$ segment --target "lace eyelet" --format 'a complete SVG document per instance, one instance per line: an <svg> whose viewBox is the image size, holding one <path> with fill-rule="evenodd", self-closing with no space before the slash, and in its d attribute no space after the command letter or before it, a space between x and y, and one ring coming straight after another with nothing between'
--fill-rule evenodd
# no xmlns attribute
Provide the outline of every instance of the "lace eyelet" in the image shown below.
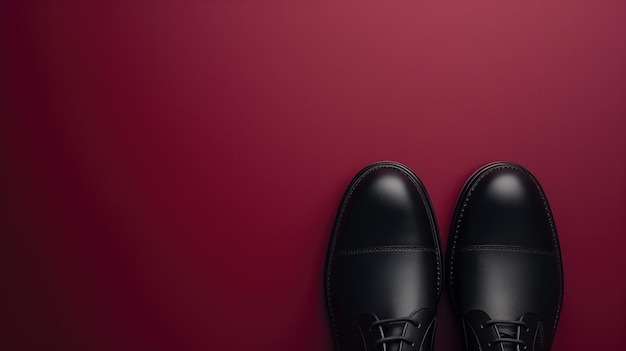
<svg viewBox="0 0 626 351"><path fill-rule="evenodd" d="M486 327L482 324L480 324L480 328L483 329Z"/></svg>
<svg viewBox="0 0 626 351"><path fill-rule="evenodd" d="M488 343L487 346L490 347L493 345L490 343Z"/></svg>
<svg viewBox="0 0 626 351"><path fill-rule="evenodd" d="M416 328L421 328L422 326L422 324L421 323L417 323Z"/></svg>
<svg viewBox="0 0 626 351"><path fill-rule="evenodd" d="M527 327L526 330L526 332L529 332L530 330L531 329Z"/></svg>

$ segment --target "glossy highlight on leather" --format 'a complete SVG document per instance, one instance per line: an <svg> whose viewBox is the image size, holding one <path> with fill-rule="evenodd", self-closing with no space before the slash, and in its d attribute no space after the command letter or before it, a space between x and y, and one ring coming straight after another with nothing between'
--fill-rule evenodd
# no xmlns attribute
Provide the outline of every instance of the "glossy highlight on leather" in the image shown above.
<svg viewBox="0 0 626 351"><path fill-rule="evenodd" d="M336 216L327 254L325 285L328 311L336 350L370 350L377 349L389 351L431 350L436 323L436 306L442 290L442 269L438 229L432 206L425 188L415 174L405 166L395 162L387 161L369 165L356 175L345 193Z"/></svg>

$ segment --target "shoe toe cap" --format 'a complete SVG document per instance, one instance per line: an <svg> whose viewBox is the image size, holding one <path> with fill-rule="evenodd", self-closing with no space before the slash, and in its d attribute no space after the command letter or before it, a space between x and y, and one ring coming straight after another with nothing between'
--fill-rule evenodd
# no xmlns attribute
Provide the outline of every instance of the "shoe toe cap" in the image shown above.
<svg viewBox="0 0 626 351"><path fill-rule="evenodd" d="M553 224L545 197L536 179L527 171L521 167L513 164L486 171L476 179L469 189L463 204L462 214L458 218L457 228L460 232L458 246L483 245L502 245L526 247L547 250L554 250L553 231Z"/></svg>
<svg viewBox="0 0 626 351"><path fill-rule="evenodd" d="M379 167L365 173L357 183L353 186L344 211L337 241L338 249L353 249L357 248L400 245L405 245L435 247L434 235L436 231L434 215L428 210L428 199L425 191L417 178L400 167L393 165Z"/></svg>

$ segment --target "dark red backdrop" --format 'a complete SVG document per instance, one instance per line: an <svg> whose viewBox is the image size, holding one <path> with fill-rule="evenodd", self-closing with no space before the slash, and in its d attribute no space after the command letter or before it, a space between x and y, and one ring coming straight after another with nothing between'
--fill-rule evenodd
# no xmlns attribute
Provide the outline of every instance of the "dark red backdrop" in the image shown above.
<svg viewBox="0 0 626 351"><path fill-rule="evenodd" d="M512 160L527 166L539 178L552 205L562 244L566 283L564 310L553 350L624 350L623 333L626 328L625 240L626 178L626 4L614 2L477 1L432 3L404 2L291 2L282 1L132 2L96 5L38 2L0 5L0 163L0 243L2 258L0 350L331 350L322 286L323 264L332 218L345 187L358 169L375 160L392 159L408 164L422 178L432 196L445 243L453 206L463 182L474 169L492 160ZM446 299L441 300L436 350L458 350L460 336Z"/></svg>

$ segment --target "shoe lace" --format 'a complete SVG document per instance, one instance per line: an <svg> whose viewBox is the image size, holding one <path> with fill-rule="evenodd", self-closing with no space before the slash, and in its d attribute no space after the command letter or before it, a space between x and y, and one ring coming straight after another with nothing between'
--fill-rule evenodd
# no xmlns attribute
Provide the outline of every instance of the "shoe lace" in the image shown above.
<svg viewBox="0 0 626 351"><path fill-rule="evenodd" d="M485 327L495 325L498 329L500 337L497 338L487 345L490 346L500 343L510 343L523 346L524 351L527 347L526 343L522 340L521 340L516 336L510 333L504 332L502 330L506 326L519 326L527 329L527 325L525 322L517 320L499 320L493 319L486 322L481 326Z"/></svg>
<svg viewBox="0 0 626 351"><path fill-rule="evenodd" d="M417 328L421 327L420 323L410 318L393 318L391 319L386 319L374 321L370 326L370 332L375 328L381 326L398 323L410 323ZM378 340L374 343L374 347L378 347L381 345L392 342L404 342L413 346L415 345L412 340L402 335L392 335L394 336L384 337Z"/></svg>

